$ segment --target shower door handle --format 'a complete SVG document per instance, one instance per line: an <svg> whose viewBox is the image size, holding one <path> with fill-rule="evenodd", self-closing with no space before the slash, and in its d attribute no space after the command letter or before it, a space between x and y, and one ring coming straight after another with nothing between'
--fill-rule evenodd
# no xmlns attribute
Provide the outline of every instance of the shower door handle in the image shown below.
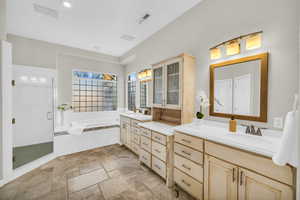
<svg viewBox="0 0 300 200"><path fill-rule="evenodd" d="M47 120L53 120L53 116L52 112L47 112L46 116L47 114Z"/></svg>

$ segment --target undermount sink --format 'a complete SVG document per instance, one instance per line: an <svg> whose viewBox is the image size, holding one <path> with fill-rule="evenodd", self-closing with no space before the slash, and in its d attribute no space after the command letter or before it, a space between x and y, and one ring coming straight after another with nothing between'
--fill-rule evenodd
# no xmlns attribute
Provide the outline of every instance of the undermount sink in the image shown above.
<svg viewBox="0 0 300 200"><path fill-rule="evenodd" d="M231 133L233 134L228 134L227 137L230 138L234 138L236 140L243 142L257 142L261 144L262 143L266 143L271 144L273 143L271 139L269 137L261 136L252 135L243 133Z"/></svg>

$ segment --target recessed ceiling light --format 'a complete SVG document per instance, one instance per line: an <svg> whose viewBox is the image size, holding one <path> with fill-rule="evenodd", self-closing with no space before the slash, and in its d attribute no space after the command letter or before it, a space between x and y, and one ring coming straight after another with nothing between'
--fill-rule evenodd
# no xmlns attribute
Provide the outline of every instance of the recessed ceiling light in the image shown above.
<svg viewBox="0 0 300 200"><path fill-rule="evenodd" d="M68 0L63 0L62 3L62 5L66 8L71 8L72 7L72 3Z"/></svg>

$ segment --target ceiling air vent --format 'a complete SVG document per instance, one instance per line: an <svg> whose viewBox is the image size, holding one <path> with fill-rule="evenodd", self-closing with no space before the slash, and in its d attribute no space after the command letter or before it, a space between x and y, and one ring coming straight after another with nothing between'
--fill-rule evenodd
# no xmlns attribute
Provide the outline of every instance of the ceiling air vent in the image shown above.
<svg viewBox="0 0 300 200"><path fill-rule="evenodd" d="M150 17L150 14L146 13L144 16L139 19L139 24L141 24Z"/></svg>
<svg viewBox="0 0 300 200"><path fill-rule="evenodd" d="M38 4L33 4L33 7L36 12L41 14L44 15L57 19L58 19L58 12L57 10L42 6Z"/></svg>
<svg viewBox="0 0 300 200"><path fill-rule="evenodd" d="M129 35L123 35L122 34L121 39L128 41L132 41L136 39L136 37Z"/></svg>

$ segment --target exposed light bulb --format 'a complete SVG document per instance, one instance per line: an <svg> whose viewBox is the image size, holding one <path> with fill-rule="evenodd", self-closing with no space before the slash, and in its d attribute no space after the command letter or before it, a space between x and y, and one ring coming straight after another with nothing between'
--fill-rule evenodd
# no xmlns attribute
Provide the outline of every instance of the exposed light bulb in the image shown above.
<svg viewBox="0 0 300 200"><path fill-rule="evenodd" d="M63 0L63 2L62 3L65 8L71 8L72 6L71 2L67 0Z"/></svg>
<svg viewBox="0 0 300 200"><path fill-rule="evenodd" d="M21 76L20 79L25 82L28 81L28 77L26 76Z"/></svg>
<svg viewBox="0 0 300 200"><path fill-rule="evenodd" d="M33 82L37 82L37 78L36 77L32 77L29 79Z"/></svg>
<svg viewBox="0 0 300 200"><path fill-rule="evenodd" d="M47 81L46 78L42 77L39 79L41 83L45 83Z"/></svg>

